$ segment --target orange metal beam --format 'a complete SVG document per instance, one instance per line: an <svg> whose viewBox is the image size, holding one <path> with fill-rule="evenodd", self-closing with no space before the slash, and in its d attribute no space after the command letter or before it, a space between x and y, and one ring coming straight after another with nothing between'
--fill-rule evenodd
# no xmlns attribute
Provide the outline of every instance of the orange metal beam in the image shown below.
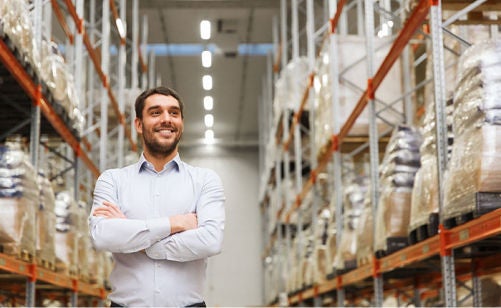
<svg viewBox="0 0 501 308"><path fill-rule="evenodd" d="M445 244L447 249L452 249L467 245L472 243L501 233L501 208L485 214L469 222L451 229L449 230L449 242Z"/></svg>
<svg viewBox="0 0 501 308"><path fill-rule="evenodd" d="M74 151L93 173L96 178L100 175L100 171L94 164L87 155L80 147L80 143L70 131L66 125L45 98L40 94L40 88L36 85L34 83L3 40L0 40L0 59L4 64L27 94L39 105L41 110L45 117L67 144L71 146Z"/></svg>
<svg viewBox="0 0 501 308"><path fill-rule="evenodd" d="M120 19L114 0L110 0L110 8L112 12L113 17L115 21L119 19ZM126 38L124 37L120 37L120 41L121 45L126 45ZM118 34L120 35L116 21L114 24Z"/></svg>
<svg viewBox="0 0 501 308"><path fill-rule="evenodd" d="M114 95L110 84L107 77L102 70L99 60L87 34L86 33L81 21L71 0L65 0L66 5L71 16L72 16L76 25L81 25L81 29L84 43L96 70L103 84L103 87L107 89L108 94L112 107L116 114L119 120L124 117L119 110L117 101ZM137 150L137 146L132 139L131 133L124 121L119 123L124 126L126 136L129 141L132 150L135 151Z"/></svg>
<svg viewBox="0 0 501 308"><path fill-rule="evenodd" d="M138 43L137 50L138 48L138 53L139 57L140 65L141 68L143 73L146 73L147 71L147 65L143 57L141 48L139 44Z"/></svg>
<svg viewBox="0 0 501 308"><path fill-rule="evenodd" d="M346 0L340 0L337 4L336 12L334 16L330 20L330 31L331 33L335 33L337 26L339 20L344 6L346 4Z"/></svg>
<svg viewBox="0 0 501 308"><path fill-rule="evenodd" d="M70 41L71 45L72 44L74 43L74 39L73 35L70 30L65 18L56 0L51 0L51 4L53 8L55 14L63 30Z"/></svg>
<svg viewBox="0 0 501 308"><path fill-rule="evenodd" d="M405 248L394 253L381 259L381 271L382 273L390 271L400 267L402 267L418 261L426 259L434 255L439 254L440 247L439 238L438 236L439 235L426 239L426 240Z"/></svg>
<svg viewBox="0 0 501 308"><path fill-rule="evenodd" d="M423 22L428 14L430 6L430 0L421 0L408 19L393 44L388 54L385 58L378 70L372 79L372 89L374 93L380 85L395 62L401 54L402 50L408 43L410 39L417 29ZM354 109L339 133L339 143L341 144L366 106L368 101L367 99L368 91L365 90Z"/></svg>

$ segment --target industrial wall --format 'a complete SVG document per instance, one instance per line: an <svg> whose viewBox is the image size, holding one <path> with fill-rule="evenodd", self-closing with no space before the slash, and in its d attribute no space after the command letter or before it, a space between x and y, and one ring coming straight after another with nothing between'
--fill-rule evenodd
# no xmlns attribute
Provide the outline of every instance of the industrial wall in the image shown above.
<svg viewBox="0 0 501 308"><path fill-rule="evenodd" d="M180 149L180 155L183 160L195 166L211 168L217 172L223 181L226 195L226 220L223 252L219 255L209 259L207 272L206 301L209 306L255 306L263 304L261 250L262 252L262 234L260 209L256 206L258 191L258 148L230 150L213 147L205 148L198 148Z"/></svg>

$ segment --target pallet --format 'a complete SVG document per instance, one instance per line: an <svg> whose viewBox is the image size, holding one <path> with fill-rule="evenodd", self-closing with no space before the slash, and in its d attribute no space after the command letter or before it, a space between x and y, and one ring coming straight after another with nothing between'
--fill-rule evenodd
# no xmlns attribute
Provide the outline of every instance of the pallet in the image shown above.
<svg viewBox="0 0 501 308"><path fill-rule="evenodd" d="M39 257L36 259L37 265L38 266L52 271L56 271L56 266L54 261L49 261Z"/></svg>
<svg viewBox="0 0 501 308"><path fill-rule="evenodd" d="M61 273L62 273L67 276L74 277L78 277L78 271L76 267L77 266L68 266L68 264L61 262L56 261L56 272Z"/></svg>
<svg viewBox="0 0 501 308"><path fill-rule="evenodd" d="M34 260L34 255L26 249L19 247L19 244L15 243L7 244L3 243L5 244L0 244L0 253L2 253L13 256L18 259L28 263L32 263Z"/></svg>
<svg viewBox="0 0 501 308"><path fill-rule="evenodd" d="M458 215L444 219L443 224L445 228L450 229L459 225L461 225L469 221L482 215L497 209L501 207L501 192L475 192L475 209L467 211Z"/></svg>
<svg viewBox="0 0 501 308"><path fill-rule="evenodd" d="M410 245L412 245L425 240L438 234L439 218L438 213L431 213L426 224L420 226L410 232L408 240Z"/></svg>
<svg viewBox="0 0 501 308"><path fill-rule="evenodd" d="M368 255L367 255L360 257L357 258L357 263L358 267L365 266L363 265L371 264L372 262L372 255L370 254Z"/></svg>
<svg viewBox="0 0 501 308"><path fill-rule="evenodd" d="M386 244L387 248L386 250L378 250L375 252L376 258L378 258L379 259L391 254L408 246L409 245L408 238L406 237L388 237L390 238L386 238L387 246Z"/></svg>
<svg viewBox="0 0 501 308"><path fill-rule="evenodd" d="M336 269L335 271L338 276L346 273L353 270L357 267L357 260L355 259L351 260L344 261L344 268L342 269Z"/></svg>

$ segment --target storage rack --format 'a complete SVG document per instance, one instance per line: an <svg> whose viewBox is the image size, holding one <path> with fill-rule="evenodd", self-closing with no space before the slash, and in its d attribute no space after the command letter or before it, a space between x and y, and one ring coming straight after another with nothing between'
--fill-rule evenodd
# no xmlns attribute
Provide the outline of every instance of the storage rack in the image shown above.
<svg viewBox="0 0 501 308"><path fill-rule="evenodd" d="M88 200L94 184L101 171L111 165L110 158L123 166L126 153L137 151L136 137L133 131L133 106L125 110L125 94L127 82L131 90L137 90L140 81L143 88L157 80L152 69L144 58L147 39L147 18L143 19L142 42L139 41L139 29L138 0L132 0L132 41L124 34L115 36L110 27L118 18L125 20L126 0L102 1L102 8L93 0L88 2L64 0L34 0L30 8L33 20L35 43L41 47L42 36L53 38L52 16L56 16L66 38L65 57L68 68L75 79L76 91L80 99L79 109L85 113L86 125L80 135L67 122L67 115L56 106L44 83L27 60L23 57L24 51L17 49L0 26L0 75L2 82L0 134L2 140L15 133L29 138L31 161L36 171L42 162L40 144L61 156L69 153L65 159L69 163L69 167L59 171L59 175L69 173L71 182L66 184L73 189L75 200ZM1 285L0 300L13 304L22 304L26 306L40 306L43 299L61 299L64 304L74 306L82 305L89 306L101 305L107 291L106 286L88 283L76 276L55 272L37 265L36 260L28 258L23 260L0 252L0 277L7 283ZM119 44L116 64L110 57L110 45L115 41ZM41 134L61 141L55 148L40 139ZM84 70L88 71L87 80L82 79ZM132 61L125 61L128 51ZM154 54L150 53L149 60L154 60ZM95 104L97 93L101 98ZM132 77L126 78L128 69ZM116 129L110 130L111 125L116 125ZM101 56L96 55L100 48ZM97 25L101 25L102 29L98 30ZM114 112L108 113L109 107Z"/></svg>
<svg viewBox="0 0 501 308"><path fill-rule="evenodd" d="M280 63L283 69L287 63L288 50L287 25L287 2L281 0L281 38L275 35L275 55L269 55L269 68L272 61L274 70L269 70L265 80L260 109L263 129L261 136L261 158L264 162L261 166L261 180L260 199L265 225L273 219L277 221L273 232L264 231L265 242L263 252L266 276L266 266L277 260L274 265L280 267L278 276L265 277L265 294L274 285L278 286L278 298L266 298L270 304L284 305L309 304L320 306L322 302L336 297L338 306L344 306L346 300L354 300L349 295L353 290L372 298L372 305L381 306L384 295L390 292L404 294L407 300L419 305L423 299L437 295L436 289L443 287L445 306L456 306L456 283L461 286L465 280L472 280L472 293L475 305L481 305L479 276L500 270L499 254L489 257L468 256L461 261L453 260L456 252L459 256L464 246L480 244L484 241L496 241L501 231L500 220L501 210L494 211L452 229L446 229L441 226L439 234L379 259L373 257L372 263L360 266L354 270L331 277L324 282L303 287L291 293L287 293L285 288L287 272L291 269L287 256L293 248L291 244L291 230L295 229L297 238L302 235L303 225L292 225L290 218L293 214L301 216L307 206L304 201L306 195L318 185L317 175L326 170L334 185L336 200L334 200L338 243L342 232L341 172L342 168L340 152L346 152L341 147L349 142L348 133L359 115L368 104L371 111L369 141L353 152L358 152L369 146L371 167L372 200L377 200L378 143L382 141L375 128L376 108L373 95L398 57L407 65L410 61L407 50L418 32L420 37L428 37L428 33L421 29L427 18L433 54L433 70L437 120L437 141L441 195L443 191L442 175L445 169L446 159L444 69L443 56L444 52L442 30L448 33L447 27L473 10L499 10L499 4L492 1L418 1L400 29L385 59L376 72L372 58L374 51L374 10L372 1L365 1L365 14L361 8L362 1L328 1L330 60L335 61L337 34L346 34L347 9L356 6L358 29L362 28L361 21L365 22L367 49L369 80L351 115L345 123L339 123L339 119L334 118L333 134L323 147L327 150L318 158L311 156L311 171L306 183L295 188L296 200L291 200L287 193L282 192L281 183L282 166L286 166L282 177L288 180L289 150L293 142L296 170L301 170L301 145L298 139L301 115L306 105L312 102L312 77L308 82L301 102L294 111L290 128L287 116L282 114L279 122L274 123L272 117L273 85L278 77ZM297 56L299 51L298 40L299 32L297 23L298 5L305 5L308 54L309 60L315 52L313 47L325 25L316 32L310 28L314 23L312 1L291 0L291 54ZM408 77L410 72L404 72L404 94L402 98L406 107L405 119L409 124L415 115L411 113L410 97L431 80L424 80L413 88ZM340 74L336 69L337 65L332 64L333 107L339 104L336 97ZM382 12L383 7L378 6L380 16L393 14L395 19L403 16L403 1L399 1L399 10ZM457 13L442 23L442 6ZM314 192L312 210L313 229L318 218ZM497 21L477 20L473 22L498 25ZM431 281L436 290L424 290L425 282L428 287ZM298 247L299 255L304 256L304 247ZM373 203L373 213L378 204ZM460 24L469 24L463 19ZM442 195L440 201L440 209L443 201ZM414 63L422 62L422 57Z"/></svg>

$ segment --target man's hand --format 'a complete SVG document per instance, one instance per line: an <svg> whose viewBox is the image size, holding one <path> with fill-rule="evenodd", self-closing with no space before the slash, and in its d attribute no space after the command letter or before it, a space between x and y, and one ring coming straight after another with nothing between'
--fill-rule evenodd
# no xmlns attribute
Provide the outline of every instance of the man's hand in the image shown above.
<svg viewBox="0 0 501 308"><path fill-rule="evenodd" d="M198 222L197 217L195 213L190 213L186 214L182 214L169 217L169 219L171 227L171 234L173 234L184 231L188 230L195 229L198 227Z"/></svg>
<svg viewBox="0 0 501 308"><path fill-rule="evenodd" d="M125 219L126 217L119 208L118 206L111 203L107 201L104 201L102 206L95 209L93 213L93 216L99 217L112 218L121 218Z"/></svg>

